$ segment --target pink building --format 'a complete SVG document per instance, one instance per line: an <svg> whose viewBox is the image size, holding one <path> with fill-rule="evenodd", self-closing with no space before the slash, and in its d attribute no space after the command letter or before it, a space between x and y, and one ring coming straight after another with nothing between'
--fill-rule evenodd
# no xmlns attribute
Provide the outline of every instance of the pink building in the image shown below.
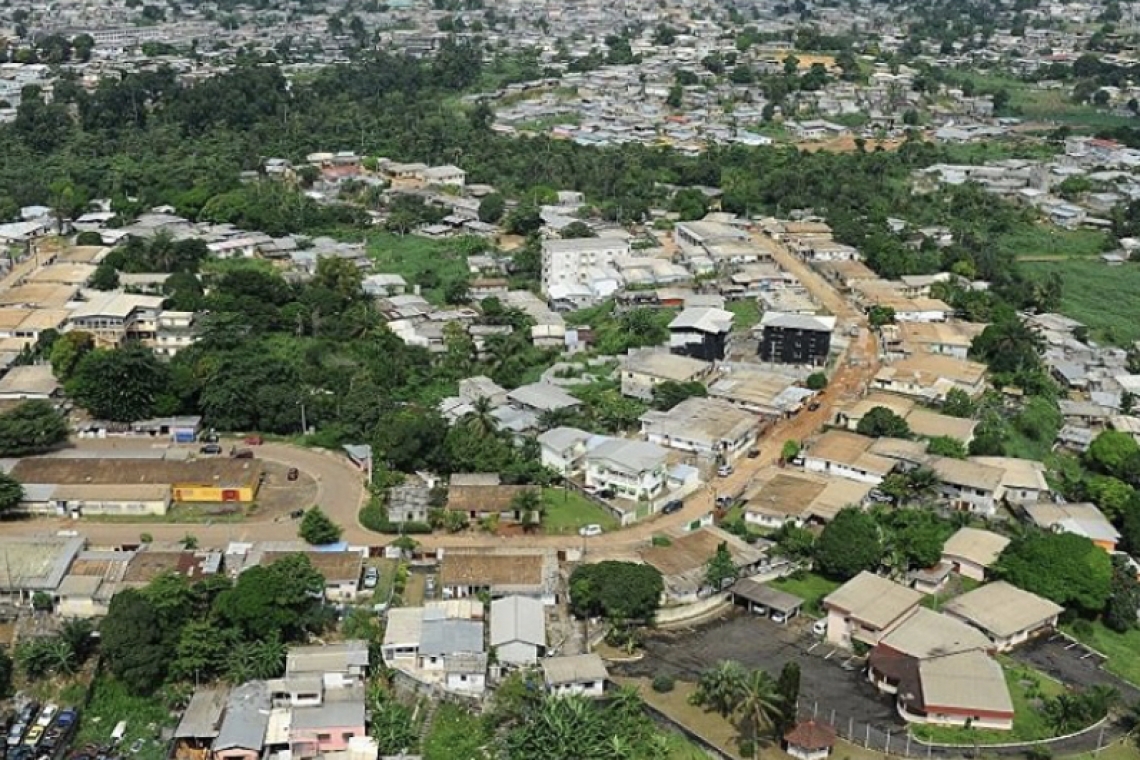
<svg viewBox="0 0 1140 760"><path fill-rule="evenodd" d="M367 735L363 702L358 700L341 702L326 702L318 707L299 707L292 710L290 742L294 758L311 758L329 752L348 750L349 741L354 737Z"/></svg>

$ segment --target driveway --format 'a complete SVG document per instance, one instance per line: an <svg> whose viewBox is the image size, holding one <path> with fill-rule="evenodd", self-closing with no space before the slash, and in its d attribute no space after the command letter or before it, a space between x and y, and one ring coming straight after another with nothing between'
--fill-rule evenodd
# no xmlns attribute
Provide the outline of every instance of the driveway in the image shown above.
<svg viewBox="0 0 1140 760"><path fill-rule="evenodd" d="M1140 700L1140 689L1102 668L1104 657L1059 633L1049 636L1042 636L1018 648L1013 654L1013 658L1029 665L1072 687L1085 688L1094 685L1107 685L1119 690L1123 704L1132 704Z"/></svg>

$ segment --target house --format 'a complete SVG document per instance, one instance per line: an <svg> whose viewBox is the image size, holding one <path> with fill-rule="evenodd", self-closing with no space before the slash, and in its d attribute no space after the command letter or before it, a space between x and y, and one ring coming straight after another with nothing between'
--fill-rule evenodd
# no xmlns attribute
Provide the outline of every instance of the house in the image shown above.
<svg viewBox="0 0 1140 760"><path fill-rule="evenodd" d="M841 477L874 485L878 484L896 467L896 461L887 457L872 453L870 449L875 439L839 430L829 430L818 437L802 455L804 470Z"/></svg>
<svg viewBox="0 0 1140 760"><path fill-rule="evenodd" d="M722 309L703 307L691 307L685 309L668 324L670 335L669 345L672 353L695 358L708 362L723 360L727 354L728 342L733 323L733 313Z"/></svg>
<svg viewBox="0 0 1140 760"><path fill-rule="evenodd" d="M943 610L946 614L970 624L987 634L998 651L1007 651L1033 637L1053 630L1063 609L1060 605L1031 593L1017 588L1003 581L989 583L944 603Z"/></svg>
<svg viewBox="0 0 1140 760"><path fill-rule="evenodd" d="M206 757L218 734L221 721L229 696L229 687L219 686L214 688L200 687L195 690L190 699L173 734L175 758Z"/></svg>
<svg viewBox="0 0 1140 760"><path fill-rule="evenodd" d="M907 358L883 367L875 376L872 386L876 389L933 402L943 402L948 392L956 387L972 398L980 396L985 388L986 366L979 363L933 354L923 354Z"/></svg>
<svg viewBox="0 0 1140 760"><path fill-rule="evenodd" d="M690 397L668 411L648 411L640 418L642 435L652 444L696 454L706 459L724 462L732 461L751 448L756 440L760 426L756 416L740 409L725 401L700 397Z"/></svg>
<svg viewBox="0 0 1140 760"><path fill-rule="evenodd" d="M950 564L953 571L966 578L981 582L985 580L987 571L995 562L1009 542L1007 537L988 531L964 526L948 539L944 545L942 553L942 562Z"/></svg>
<svg viewBox="0 0 1140 760"><path fill-rule="evenodd" d="M38 591L53 597L85 544L85 540L79 536L41 535L28 537L16 536L0 536L0 555L5 559L0 564L0 598L12 605L29 605Z"/></svg>
<svg viewBox="0 0 1140 760"><path fill-rule="evenodd" d="M926 353L949 356L962 360L967 359L972 340L984 329L985 325L963 322L910 322L900 322L894 326L898 341L905 353Z"/></svg>
<svg viewBox="0 0 1140 760"><path fill-rule="evenodd" d="M744 522L765 529L778 529L788 523L801 527L809 523L819 524L829 522L845 507L864 503L873 487L870 483L841 478L825 477L807 472L779 469L772 472L760 474L761 485L747 496L743 508Z"/></svg>
<svg viewBox="0 0 1140 760"><path fill-rule="evenodd" d="M708 396L728 402L746 411L771 419L777 419L789 416L799 410L807 400L814 396L815 392L797 386L793 379L785 375L750 368L744 369L733 367L730 371L726 371L708 386Z"/></svg>
<svg viewBox="0 0 1140 760"><path fill-rule="evenodd" d="M14 366L0 377L0 400L50 400L59 394L62 387L55 377L50 364Z"/></svg>
<svg viewBox="0 0 1140 760"><path fill-rule="evenodd" d="M538 487L525 485L500 485L498 475L492 474L493 482L480 483L467 481L464 475L457 474L452 476L448 491L446 507L449 511L461 512L473 521L491 518L509 522L522 523L536 518L533 514L525 514L516 507L516 501L523 493L534 493L541 498L541 492Z"/></svg>
<svg viewBox="0 0 1140 760"><path fill-rule="evenodd" d="M1001 487L1002 497L1008 504L1015 505L1035 503L1050 494L1051 490L1045 476L1045 467L1041 462L1011 457L971 457L970 461L1002 470Z"/></svg>
<svg viewBox="0 0 1140 760"><path fill-rule="evenodd" d="M541 292L548 297L555 286L588 286L598 297L607 297L617 290L621 283L613 269L615 262L630 258L631 247L628 239L614 236L604 237L565 239L551 239L543 241L541 256ZM603 285L604 280L611 281Z"/></svg>
<svg viewBox="0 0 1140 760"><path fill-rule="evenodd" d="M1021 509L1030 522L1042 529L1059 533L1071 533L1085 537L1109 553L1113 553L1120 538L1120 534L1114 526L1094 504L1085 502L1075 503L1032 502L1022 504Z"/></svg>
<svg viewBox="0 0 1140 760"><path fill-rule="evenodd" d="M864 571L824 598L823 607L827 613L827 640L833 644L848 646L857 641L874 646L886 634L909 616L919 604L923 597L921 593L871 573Z"/></svg>
<svg viewBox="0 0 1140 760"><path fill-rule="evenodd" d="M897 703L898 714L907 722L959 726L967 726L996 730L1011 730L1013 726L1014 709L1003 669L993 658L978 649L921 660L917 668L917 678L900 687Z"/></svg>
<svg viewBox="0 0 1140 760"><path fill-rule="evenodd" d="M771 542L763 540L750 544L736 536L716 527L709 525L677 536L670 536L671 544L667 546L649 546L640 550L639 555L643 562L655 568L662 574L665 587L664 595L668 601L676 603L690 603L722 590L710 588L705 577L708 564L722 546L727 550L738 577L748 577L768 566Z"/></svg>
<svg viewBox="0 0 1140 760"><path fill-rule="evenodd" d="M869 679L880 692L897 695L901 688L904 693L917 676L916 671L921 661L968 651L988 651L992 646L990 640L980 631L958 620L919 606L913 613L891 631L882 637L869 654L867 673Z"/></svg>
<svg viewBox="0 0 1140 760"><path fill-rule="evenodd" d="M712 373L713 365L708 362L663 351L650 350L632 352L621 362L621 394L652 402L655 387L664 382L685 383L704 382Z"/></svg>
<svg viewBox="0 0 1140 760"><path fill-rule="evenodd" d="M440 563L439 575L442 599L463 599L476 596L481 592L486 592L493 598L517 595L539 599L547 606L557 603L558 561L553 553L521 550L482 551L451 549L445 553Z"/></svg>
<svg viewBox="0 0 1140 760"><path fill-rule="evenodd" d="M540 382L518 387L507 394L510 403L517 408L540 414L545 412L580 406L581 401L555 385Z"/></svg>
<svg viewBox="0 0 1140 760"><path fill-rule="evenodd" d="M292 708L289 715L289 744L291 757L304 759L321 757L340 752L347 753L351 741L357 737L368 737L365 716L365 705L363 699L351 699L342 701L327 700L319 705Z"/></svg>
<svg viewBox="0 0 1140 760"><path fill-rule="evenodd" d="M652 499L664 490L668 478L667 453L662 447L646 442L612 438L598 445L586 454L585 481L587 486L614 492L617 497L635 500Z"/></svg>
<svg viewBox="0 0 1140 760"><path fill-rule="evenodd" d="M389 521L393 523L411 522L428 523L428 514L432 507L432 487L419 476L413 476L406 479L404 483L393 487L388 490L387 513Z"/></svg>
<svg viewBox="0 0 1140 760"><path fill-rule="evenodd" d="M564 476L579 471L582 467L591 439L596 438L594 434L571 427L557 427L540 434L537 439L540 449L540 455L542 464Z"/></svg>
<svg viewBox="0 0 1140 760"><path fill-rule="evenodd" d="M788 364L823 365L826 361L830 350L831 336L836 326L836 318L832 316L815 316L768 311L763 316L757 329L760 333L759 354L761 361Z"/></svg>
<svg viewBox="0 0 1140 760"><path fill-rule="evenodd" d="M268 565L293 554L304 554L317 572L321 575L325 582L325 598L331 602L352 602L357 600L361 590L361 575L363 571L364 551L351 549L338 550L334 547L332 551L304 551L300 550L268 551L260 552L260 564Z"/></svg>
<svg viewBox="0 0 1140 760"><path fill-rule="evenodd" d="M533 666L546 652L545 610L543 604L537 599L518 596L509 596L492 601L490 611L489 645L494 648L499 663L511 666Z"/></svg>
<svg viewBox="0 0 1140 760"><path fill-rule="evenodd" d="M465 186L466 175L465 171L453 165L442 165L424 169L421 175L423 180L426 184L433 185L459 187L461 188Z"/></svg>
<svg viewBox="0 0 1140 760"><path fill-rule="evenodd" d="M541 663L546 690L552 695L557 696L578 695L597 698L603 696L608 675L604 664L599 654L587 654L555 657L544 659Z"/></svg>
<svg viewBox="0 0 1140 760"><path fill-rule="evenodd" d="M227 698L223 716L211 748L210 760L259 760L263 751L266 732L269 722L271 702L266 681L250 681L233 688Z"/></svg>
<svg viewBox="0 0 1140 760"><path fill-rule="evenodd" d="M989 516L995 513L1002 494L1002 479L1005 472L998 468L981 464L972 460L962 460L949 457L929 456L926 463L938 477L940 494L949 501L953 508Z"/></svg>
<svg viewBox="0 0 1140 760"><path fill-rule="evenodd" d="M797 760L824 760L831 755L837 738L836 730L827 724L819 723L814 720L809 720L798 723L783 736L785 750L789 755Z"/></svg>
<svg viewBox="0 0 1140 760"><path fill-rule="evenodd" d="M354 639L334 644L303 646L291 646L287 652L285 672L287 676L316 676L321 678L325 688L347 688L358 685L363 685L367 676L370 659L368 643L362 640Z"/></svg>
<svg viewBox="0 0 1140 760"><path fill-rule="evenodd" d="M84 331L92 334L98 346L115 348L127 340L153 341L156 335L158 314L162 311L163 297L131 294L120 291L84 293L90 298L72 310L64 329Z"/></svg>

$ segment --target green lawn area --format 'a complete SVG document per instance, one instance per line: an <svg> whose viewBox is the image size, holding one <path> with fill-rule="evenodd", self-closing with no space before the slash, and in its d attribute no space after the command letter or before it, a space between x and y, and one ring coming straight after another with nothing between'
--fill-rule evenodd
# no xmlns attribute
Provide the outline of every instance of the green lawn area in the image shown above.
<svg viewBox="0 0 1140 760"><path fill-rule="evenodd" d="M1095 260L1080 261L1026 262L1022 265L1028 275L1044 278L1053 272L1059 273L1063 281L1062 313L1087 325L1094 339L1123 346L1140 338L1140 299L1135 298L1140 289L1140 266L1129 264L1111 267Z"/></svg>
<svg viewBox="0 0 1140 760"><path fill-rule="evenodd" d="M804 611L815 616L822 615L821 600L840 586L839 582L833 581L815 573L805 571L772 581L771 586L804 599Z"/></svg>
<svg viewBox="0 0 1140 760"><path fill-rule="evenodd" d="M1140 684L1140 630L1133 629L1123 634L1112 631L1099 622L1093 622L1089 628L1069 626L1064 626L1065 632L1108 657L1105 667L1111 672L1135 684ZM1082 629L1083 633L1077 630Z"/></svg>
<svg viewBox="0 0 1140 760"><path fill-rule="evenodd" d="M424 760L480 760L486 756L482 749L492 739L485 722L458 705L443 703L439 707L422 747Z"/></svg>
<svg viewBox="0 0 1140 760"><path fill-rule="evenodd" d="M753 299L745 299L747 300L733 301L726 304L726 309L734 314L733 326L736 331L748 331L760 321L762 313L757 302Z"/></svg>
<svg viewBox="0 0 1140 760"><path fill-rule="evenodd" d="M1043 256L1077 258L1094 257L1106 251L1108 236L1103 232L1096 230L1068 230L1045 223L1040 223L1032 226L1022 227L1004 234L994 241L999 252L1006 253L1018 258Z"/></svg>
<svg viewBox="0 0 1140 760"><path fill-rule="evenodd" d="M1001 88L1010 92L1009 113L1027 121L1053 122L1079 129L1091 130L1135 124L1134 120L1097 109L1092 106L1073 102L1071 97L1072 87L1046 90L1038 89L1031 84L1011 77L979 71L969 72L957 70L956 75L972 81L978 90Z"/></svg>
<svg viewBox="0 0 1140 760"><path fill-rule="evenodd" d="M1056 735L1035 703L1039 700L1049 698L1064 692L1064 686L1033 669L1005 660L1002 664L1015 712L1013 731L1000 731L937 726L912 726L915 735L923 739L952 744L991 744L1020 741L1030 741L1048 738Z"/></svg>
<svg viewBox="0 0 1140 760"><path fill-rule="evenodd" d="M74 744L79 747L89 743L106 743L117 723L121 721L128 722L121 746L130 747L133 742L140 739L144 741L143 747L135 757L139 760L164 760L166 747L159 738L162 728L173 726L176 722L158 697L134 697L119 683L105 674L97 679L89 705L83 710L77 735Z"/></svg>
<svg viewBox="0 0 1140 760"><path fill-rule="evenodd" d="M543 526L544 533L553 534L575 533L581 527L588 524L600 524L606 532L619 527L617 519L602 507L576 491L558 488L545 488L542 495L546 510Z"/></svg>
<svg viewBox="0 0 1140 760"><path fill-rule="evenodd" d="M379 231L368 233L367 252L375 263L377 271L384 273L398 274L404 277L410 286L417 283L431 286L423 288L423 296L434 303L443 303L443 287L450 281L468 278L466 258L460 251L455 241L436 241L413 235L400 235Z"/></svg>

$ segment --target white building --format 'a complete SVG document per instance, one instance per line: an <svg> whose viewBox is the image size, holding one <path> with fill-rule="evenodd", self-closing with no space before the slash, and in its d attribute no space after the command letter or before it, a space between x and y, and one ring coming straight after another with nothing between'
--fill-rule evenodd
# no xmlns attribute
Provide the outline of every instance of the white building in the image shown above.
<svg viewBox="0 0 1140 760"><path fill-rule="evenodd" d="M549 658L541 662L546 686L549 693L555 696L582 695L589 697L601 697L604 693L604 688L608 675L603 662L596 653L579 655Z"/></svg>
<svg viewBox="0 0 1140 760"><path fill-rule="evenodd" d="M542 293L549 296L551 287L577 285L591 286L596 280L612 280L615 273L610 272L615 262L631 257L630 241L617 237L590 238L545 240L542 245ZM610 293L598 293L604 297Z"/></svg>
<svg viewBox="0 0 1140 760"><path fill-rule="evenodd" d="M611 439L597 446L586 455L586 485L604 490L613 490L618 497L632 499L650 499L663 492L668 480L667 455L665 450L651 443L621 439Z"/></svg>

